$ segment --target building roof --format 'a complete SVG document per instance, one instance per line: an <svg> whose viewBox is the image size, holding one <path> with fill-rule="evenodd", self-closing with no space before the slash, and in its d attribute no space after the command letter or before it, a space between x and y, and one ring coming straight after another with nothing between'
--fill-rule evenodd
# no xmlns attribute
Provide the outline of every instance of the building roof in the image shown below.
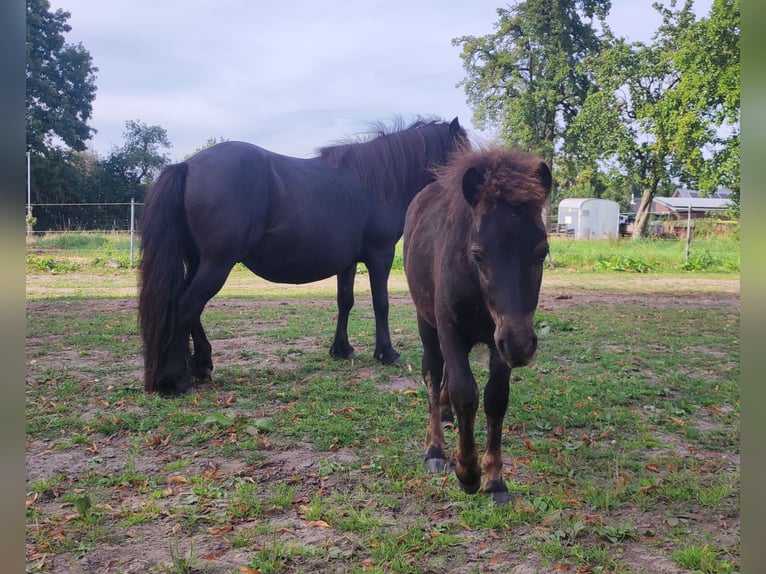
<svg viewBox="0 0 766 574"><path fill-rule="evenodd" d="M700 196L699 192L695 190L691 190L684 188L677 188L672 197L677 198L699 198ZM732 189L720 188L709 196L710 198L729 199L732 193Z"/></svg>
<svg viewBox="0 0 766 574"><path fill-rule="evenodd" d="M653 201L675 211L687 211L690 207L692 211L723 211L734 205L732 201L728 199L709 197L700 198L698 197L655 197Z"/></svg>

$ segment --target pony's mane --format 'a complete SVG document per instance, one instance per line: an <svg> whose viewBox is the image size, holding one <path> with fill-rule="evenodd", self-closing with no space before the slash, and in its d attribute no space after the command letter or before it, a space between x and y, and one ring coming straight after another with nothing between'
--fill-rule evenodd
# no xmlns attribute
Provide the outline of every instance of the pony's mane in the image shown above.
<svg viewBox="0 0 766 574"><path fill-rule="evenodd" d="M343 166L355 173L367 189L386 201L409 201L420 189L409 189L412 182L420 180L420 174L445 161L457 145L450 130L450 122L434 119L418 119L406 127L399 118L390 127L380 123L371 123L369 131L354 139L349 139L318 149L319 156L336 168Z"/></svg>
<svg viewBox="0 0 766 574"><path fill-rule="evenodd" d="M540 170L542 159L538 156L516 149L498 146L490 146L477 149L466 149L458 150L451 155L449 162L434 169L434 173L438 182L445 190L461 190L464 174L473 167L483 176L483 183L479 186L481 201L490 204L500 200L513 204L528 204L535 208L542 208L549 194L549 189L541 179Z"/></svg>

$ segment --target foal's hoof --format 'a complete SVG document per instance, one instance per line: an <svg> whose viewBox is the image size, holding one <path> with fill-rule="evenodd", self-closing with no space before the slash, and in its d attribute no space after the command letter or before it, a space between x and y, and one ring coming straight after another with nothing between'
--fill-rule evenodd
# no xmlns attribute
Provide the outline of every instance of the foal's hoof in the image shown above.
<svg viewBox="0 0 766 574"><path fill-rule="evenodd" d="M481 484L480 480L473 484L467 484L462 481L458 476L457 478L457 482L461 490L469 494L474 494L479 491Z"/></svg>
<svg viewBox="0 0 766 574"><path fill-rule="evenodd" d="M437 474L445 471L448 462L444 459L438 458L432 458L425 461L426 468L429 473L433 473Z"/></svg>

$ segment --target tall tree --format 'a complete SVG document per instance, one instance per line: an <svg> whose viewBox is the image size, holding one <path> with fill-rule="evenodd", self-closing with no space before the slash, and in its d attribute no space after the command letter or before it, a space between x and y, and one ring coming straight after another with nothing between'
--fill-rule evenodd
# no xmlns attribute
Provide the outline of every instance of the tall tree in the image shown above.
<svg viewBox="0 0 766 574"><path fill-rule="evenodd" d="M592 80L581 64L586 56L599 51L601 44L594 22L602 22L611 7L611 0L528 0L497 10L499 21L495 24L496 32L482 37L464 36L453 40L453 44L462 46L462 57L467 74L463 84L470 104L474 110L474 119L478 126L496 128L502 141L542 154L551 167L566 125L578 113Z"/></svg>
<svg viewBox="0 0 766 574"><path fill-rule="evenodd" d="M653 198L662 190L669 192L678 181L693 185L710 176L719 142L721 122L712 121L717 116L738 124L738 79L736 97L730 90L734 82L725 82L727 98L712 95L704 89L707 71L713 73L706 62L723 60L712 56L720 47L699 41L708 33L709 23L695 21L692 0L687 0L681 8L672 0L669 8L654 4L664 19L650 46L640 42L629 44L622 38L612 39L610 48L585 63L594 73L594 82L581 112L570 124L566 136L566 153L598 162L605 169L618 169L626 183L639 191L641 200L637 211L634 238L645 235ZM734 143L726 149L731 159L738 148L738 129ZM731 69L714 73L731 80ZM735 72L738 78L738 58Z"/></svg>
<svg viewBox="0 0 766 574"><path fill-rule="evenodd" d="M114 148L104 163L103 201L129 201L133 198L141 201L146 190L159 173L162 167L169 162L169 155L160 150L172 147L165 129L158 125L150 126L139 120L127 120L124 133L125 141L122 147Z"/></svg>
<svg viewBox="0 0 766 574"><path fill-rule="evenodd" d="M723 186L733 189L738 200L739 191L740 77L739 46L740 16L740 0L714 0L708 16L681 31L677 49L674 53L675 66L682 72L672 95L678 110L684 110L679 115L679 128L673 142L674 151L680 161L681 179L706 194Z"/></svg>
<svg viewBox="0 0 766 574"><path fill-rule="evenodd" d="M26 0L26 114L27 150L43 155L59 139L67 146L75 150L83 150L93 131L87 124L92 112L92 102L95 97L95 73L98 69L93 66L90 54L82 45L66 45L64 35L72 29L67 23L71 14L60 9L51 14L49 0Z"/></svg>

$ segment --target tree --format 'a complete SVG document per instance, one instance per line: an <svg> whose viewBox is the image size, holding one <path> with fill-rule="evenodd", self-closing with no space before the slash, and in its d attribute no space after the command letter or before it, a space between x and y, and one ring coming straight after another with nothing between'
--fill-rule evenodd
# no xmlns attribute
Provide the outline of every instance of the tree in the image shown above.
<svg viewBox="0 0 766 574"><path fill-rule="evenodd" d="M71 14L60 9L51 14L49 0L27 0L26 33L26 99L27 149L37 154L45 154L54 144L56 137L73 150L83 150L93 131L87 124L92 112L92 102L95 97L95 73L98 69L92 65L91 54L81 45L66 45L64 35L72 29L66 22Z"/></svg>
<svg viewBox="0 0 766 574"><path fill-rule="evenodd" d="M677 68L683 71L674 92L678 108L686 111L673 142L675 153L683 160L681 166L684 180L704 193L709 193L723 186L734 190L737 201L739 195L740 73L739 52L740 0L714 0L709 16L694 23L682 34L674 59Z"/></svg>
<svg viewBox="0 0 766 574"><path fill-rule="evenodd" d="M565 150L568 155L596 162L604 169L618 169L627 185L639 190L641 201L637 211L634 238L644 236L653 199L661 189L669 191L678 182L694 185L713 173L716 157L705 157L705 150L718 144L720 123L712 120L716 117L723 117L732 122L738 114L738 91L735 99L730 90L734 82L724 82L726 97L704 88L707 73L713 73L705 62L723 60L705 54L715 54L720 48L700 41L709 29L709 23L696 23L691 0L687 0L682 8L676 9L674 0L669 8L654 4L664 19L651 45L640 43L629 44L623 39L611 39L609 48L585 62L593 72L594 81L581 111L573 120L567 129ZM738 133L733 144L724 148L730 159L738 148ZM718 76L731 80L731 70L716 72ZM731 64L731 56L722 58ZM721 82L712 82L720 88ZM732 0L720 0L732 4Z"/></svg>
<svg viewBox="0 0 766 574"><path fill-rule="evenodd" d="M122 147L113 149L103 165L104 172L102 186L104 196L103 201L129 201L133 199L141 201L146 190L160 172L161 168L169 162L169 155L160 152L161 148L168 148L172 147L165 129L158 125L149 126L139 120L129 120L125 122L126 128L124 132L125 142Z"/></svg>
<svg viewBox="0 0 766 574"><path fill-rule="evenodd" d="M31 187L33 202L45 204L74 204L98 200L93 195L99 169L98 157L87 151L83 152L53 146L43 155L37 156L33 164ZM35 208L35 228L42 230L58 228L84 227L83 219L84 213L83 209L74 205L65 205L53 207L38 204Z"/></svg>
<svg viewBox="0 0 766 574"><path fill-rule="evenodd" d="M593 24L594 18L602 22L611 5L610 0L528 0L497 11L499 18L495 33L481 37L465 36L453 40L453 44L463 46L462 57L468 77L463 81L469 104L474 108L474 120L479 127L497 127L501 141L541 154L552 168L566 126L579 111L591 85L591 78L582 64L586 57L601 50L601 42Z"/></svg>

